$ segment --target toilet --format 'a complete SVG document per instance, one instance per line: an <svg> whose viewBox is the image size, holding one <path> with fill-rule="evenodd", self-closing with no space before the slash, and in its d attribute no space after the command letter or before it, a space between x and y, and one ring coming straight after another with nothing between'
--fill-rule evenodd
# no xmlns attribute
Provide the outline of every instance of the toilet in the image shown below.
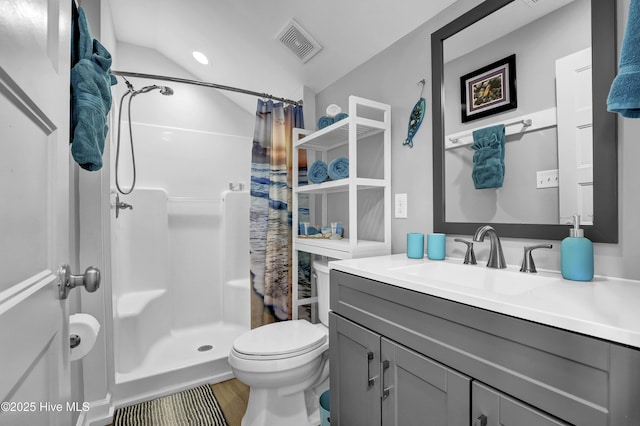
<svg viewBox="0 0 640 426"><path fill-rule="evenodd" d="M250 386L250 393L247 407L241 426L316 426L320 424L318 404L320 395L329 388L328 318L329 306L329 270L326 262L314 261L312 267L315 272L320 323L313 324L305 320L296 320L279 322L258 327L236 338L228 357L231 368L237 379Z"/></svg>

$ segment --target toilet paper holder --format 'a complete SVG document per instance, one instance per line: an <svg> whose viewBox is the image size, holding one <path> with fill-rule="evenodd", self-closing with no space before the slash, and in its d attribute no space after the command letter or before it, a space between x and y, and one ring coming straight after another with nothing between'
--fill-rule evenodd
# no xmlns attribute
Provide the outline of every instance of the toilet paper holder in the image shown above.
<svg viewBox="0 0 640 426"><path fill-rule="evenodd" d="M67 299L69 294L70 290L80 285L84 286L88 292L95 292L100 286L100 282L101 278L99 269L91 266L86 269L84 274L75 275L71 273L70 266L65 264L60 266L57 272L58 278L58 283L59 299Z"/></svg>

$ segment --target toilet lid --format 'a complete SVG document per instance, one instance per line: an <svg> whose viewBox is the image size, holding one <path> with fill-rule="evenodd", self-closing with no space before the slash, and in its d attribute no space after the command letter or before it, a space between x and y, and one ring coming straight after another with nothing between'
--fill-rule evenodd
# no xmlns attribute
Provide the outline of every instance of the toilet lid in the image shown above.
<svg viewBox="0 0 640 426"><path fill-rule="evenodd" d="M327 339L327 335L321 329L305 320L291 320L270 324L256 328L238 337L232 345L237 354L253 358L273 359L291 357L306 353L322 345Z"/></svg>

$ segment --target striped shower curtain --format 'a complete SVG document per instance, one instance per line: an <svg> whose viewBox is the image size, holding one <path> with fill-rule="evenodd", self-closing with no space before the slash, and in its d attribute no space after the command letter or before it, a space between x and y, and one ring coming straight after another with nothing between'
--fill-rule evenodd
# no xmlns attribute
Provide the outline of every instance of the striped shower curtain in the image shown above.
<svg viewBox="0 0 640 426"><path fill-rule="evenodd" d="M281 103L258 100L252 151L250 228L250 260L252 293L251 306L251 328L276 321L291 319L291 270L292 252L291 248L292 198L292 131L293 127L304 128L301 106L285 106ZM299 166L306 179L306 154L301 150L299 157ZM299 273L306 279L309 275L308 260ZM300 212L303 221L309 210L302 208Z"/></svg>

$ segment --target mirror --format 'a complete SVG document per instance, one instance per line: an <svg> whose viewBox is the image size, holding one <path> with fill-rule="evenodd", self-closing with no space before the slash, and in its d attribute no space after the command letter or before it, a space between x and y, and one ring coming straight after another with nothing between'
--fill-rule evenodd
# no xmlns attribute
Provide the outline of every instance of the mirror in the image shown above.
<svg viewBox="0 0 640 426"><path fill-rule="evenodd" d="M573 134L577 131L556 113L561 107L562 90L556 91L556 60L577 51L594 59L583 90L576 91L591 108L589 132L584 138L592 147L582 150L581 158L593 163L592 185L581 185L588 190L580 194L587 222L592 213L592 224L584 226L586 236L596 242L618 242L616 114L606 112L606 98L616 71L615 24L615 0L583 0L543 1L534 6L525 5L525 12L517 12L516 16L532 18L524 23L503 16L513 7L523 7L524 0L488 0L432 34L433 157L434 183L434 231L452 234L473 234L479 225L492 224L501 236L522 238L561 239L568 235L565 213L560 210L577 212L578 206L561 207L569 197L560 196L563 187L536 189L537 172L558 169L561 177L567 168L560 165L566 162L559 153L567 143L566 128ZM473 164L472 131L496 124L505 124L506 133L503 187L476 190L472 176ZM497 65L505 82L498 94L509 97L508 75L512 72L514 98L517 90L517 107L509 106L490 111L493 100L483 104L473 97L474 85L461 83L464 74L475 75L469 81L480 82L495 77L483 65ZM555 21L568 27L569 16L579 16L571 30L574 40L570 43L564 35L560 48L550 48L555 40L543 39ZM499 60L516 54L515 68L510 68ZM545 3L560 8L550 13L544 10ZM473 117L477 105L490 107ZM503 31L489 36L487 28ZM552 59L541 57L550 51L554 51ZM542 69L541 63L551 64Z"/></svg>

